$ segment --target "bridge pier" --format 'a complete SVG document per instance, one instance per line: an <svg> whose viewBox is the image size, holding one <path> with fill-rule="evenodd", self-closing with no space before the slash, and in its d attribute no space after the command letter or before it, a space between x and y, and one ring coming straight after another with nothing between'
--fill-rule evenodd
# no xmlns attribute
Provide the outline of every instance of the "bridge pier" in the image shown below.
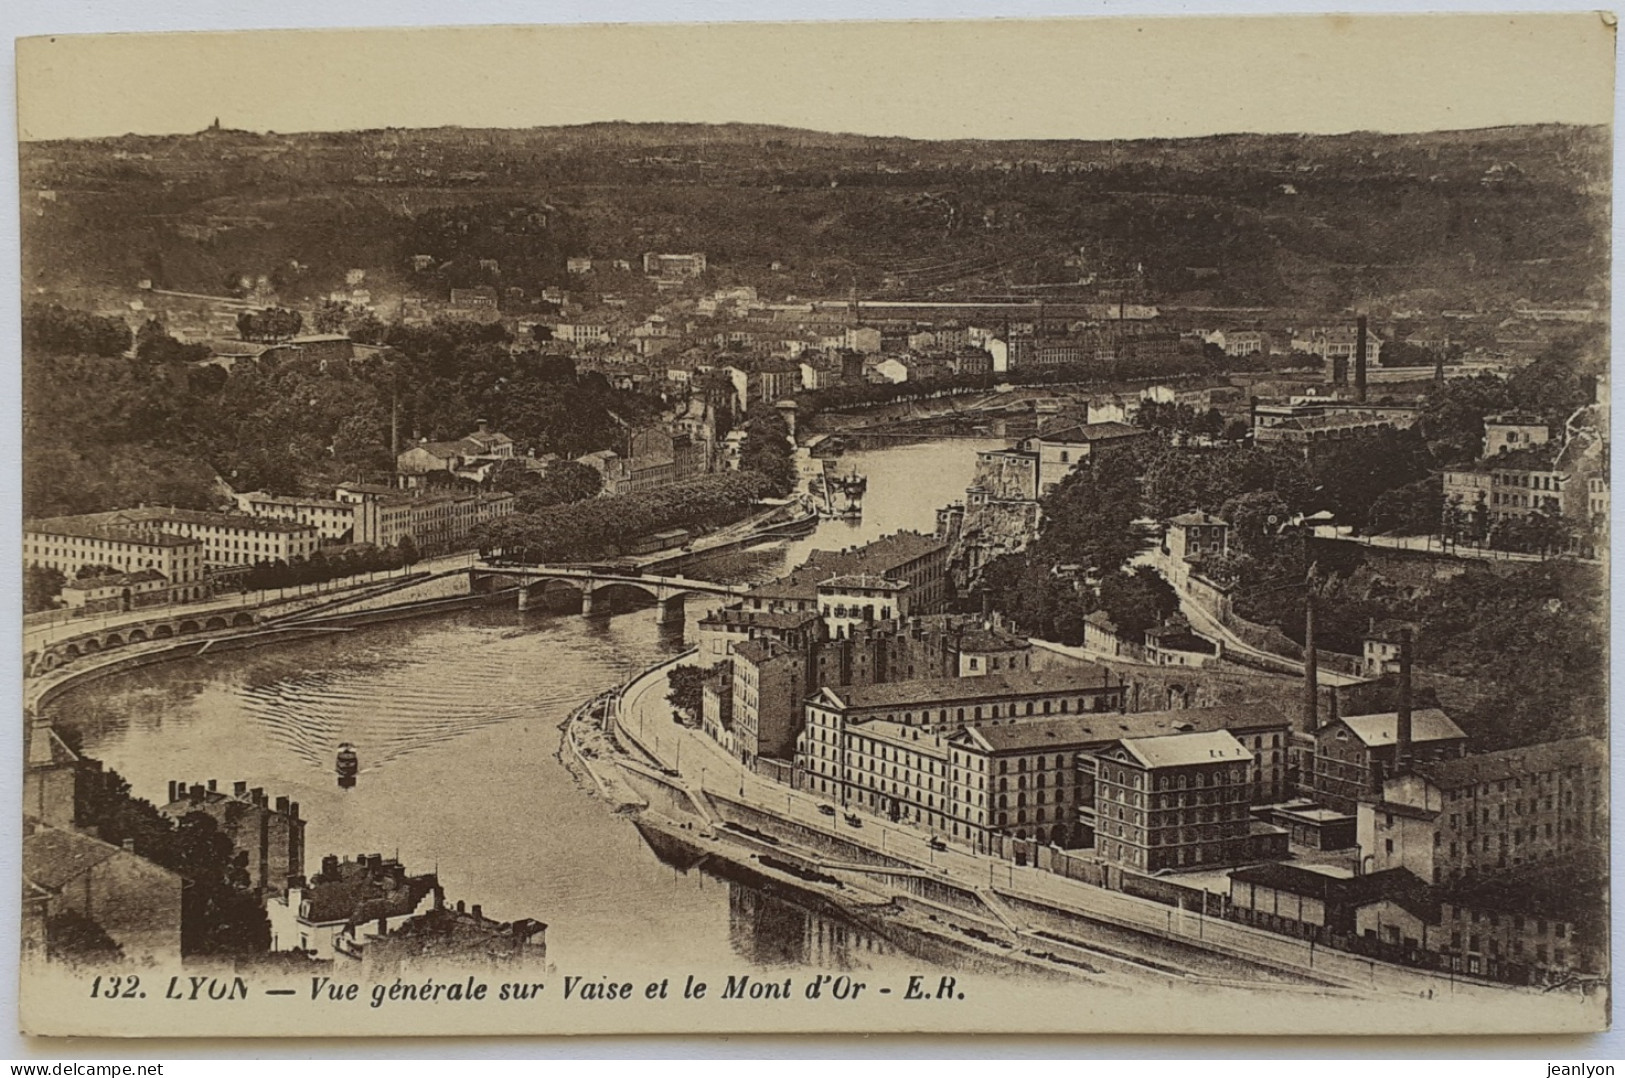
<svg viewBox="0 0 1625 1078"><path fill-rule="evenodd" d="M685 594L679 593L658 600L658 621L661 626L683 625L686 619Z"/></svg>
<svg viewBox="0 0 1625 1078"><path fill-rule="evenodd" d="M594 592L589 589L584 589L582 593L582 599L581 612L583 616L591 616L594 612Z"/></svg>
<svg viewBox="0 0 1625 1078"><path fill-rule="evenodd" d="M521 612L527 611L529 606L530 594L528 586L522 581L517 593L517 610Z"/></svg>

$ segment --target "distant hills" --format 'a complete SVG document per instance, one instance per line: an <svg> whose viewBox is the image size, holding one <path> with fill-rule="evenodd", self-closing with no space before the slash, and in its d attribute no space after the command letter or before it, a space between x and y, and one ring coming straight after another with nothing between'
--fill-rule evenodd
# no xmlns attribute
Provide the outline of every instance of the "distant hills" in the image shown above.
<svg viewBox="0 0 1625 1078"><path fill-rule="evenodd" d="M634 259L645 250L705 250L718 283L753 283L773 294L840 292L925 297L1095 282L1083 288L1173 302L1341 309L1354 303L1439 308L1607 298L1609 142L1607 129L1550 125L1404 135L1240 135L1123 141L923 141L746 125L600 123L535 129L396 129L292 135L212 129L192 135L24 143L21 149L25 288L63 294L129 289L137 279L188 291L216 291L229 274L280 275L286 291L319 294L359 267L383 289L411 290L410 258L508 262L503 283L527 289L572 284L563 262L570 253Z"/></svg>

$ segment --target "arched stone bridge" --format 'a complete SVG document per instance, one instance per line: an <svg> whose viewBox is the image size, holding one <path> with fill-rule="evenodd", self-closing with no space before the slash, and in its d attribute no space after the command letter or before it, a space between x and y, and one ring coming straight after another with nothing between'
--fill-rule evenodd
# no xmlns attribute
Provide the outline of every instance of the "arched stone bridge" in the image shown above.
<svg viewBox="0 0 1625 1078"><path fill-rule="evenodd" d="M127 646L255 626L260 620L257 611L226 611L179 615L97 629L88 628L85 632L54 641L31 658L30 669L36 672L49 671L81 657L98 654Z"/></svg>
<svg viewBox="0 0 1625 1078"><path fill-rule="evenodd" d="M496 581L504 579L518 587L518 601L521 609L526 608L533 592L561 582L581 594L583 614L593 614L596 597L614 588L639 592L657 602L662 623L678 623L684 618L684 601L689 594L731 596L744 595L749 585L726 584L682 577L637 574L581 566L540 566L506 565L481 562L470 567L471 589L475 591L491 590Z"/></svg>

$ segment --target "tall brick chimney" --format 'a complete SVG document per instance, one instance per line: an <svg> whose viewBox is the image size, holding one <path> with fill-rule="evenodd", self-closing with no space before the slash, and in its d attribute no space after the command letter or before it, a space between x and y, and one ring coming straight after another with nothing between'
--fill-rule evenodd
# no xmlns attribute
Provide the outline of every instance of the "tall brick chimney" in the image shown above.
<svg viewBox="0 0 1625 1078"><path fill-rule="evenodd" d="M1354 379L1356 400L1362 404L1367 400L1367 364L1366 353L1368 330L1367 315L1361 314L1357 319Z"/></svg>
<svg viewBox="0 0 1625 1078"><path fill-rule="evenodd" d="M1399 653L1399 678L1395 741L1396 745L1395 774L1403 774L1409 771L1413 756L1412 665L1413 661L1411 631L1409 627L1400 628Z"/></svg>
<svg viewBox="0 0 1625 1078"><path fill-rule="evenodd" d="M1316 643L1315 605L1313 591L1308 591L1306 598L1305 624L1304 667L1305 673L1303 714L1305 733L1314 734L1319 727L1318 714L1318 657Z"/></svg>

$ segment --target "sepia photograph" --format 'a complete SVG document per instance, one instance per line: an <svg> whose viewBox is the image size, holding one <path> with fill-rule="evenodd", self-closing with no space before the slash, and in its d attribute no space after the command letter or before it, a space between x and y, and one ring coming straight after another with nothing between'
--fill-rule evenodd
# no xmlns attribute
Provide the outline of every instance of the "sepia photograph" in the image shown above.
<svg viewBox="0 0 1625 1078"><path fill-rule="evenodd" d="M29 1038L804 1033L1425 1035L1597 1033L1610 1027L1609 483L1613 16L1576 12L378 28L40 35L16 39L21 341L20 1022Z"/></svg>

